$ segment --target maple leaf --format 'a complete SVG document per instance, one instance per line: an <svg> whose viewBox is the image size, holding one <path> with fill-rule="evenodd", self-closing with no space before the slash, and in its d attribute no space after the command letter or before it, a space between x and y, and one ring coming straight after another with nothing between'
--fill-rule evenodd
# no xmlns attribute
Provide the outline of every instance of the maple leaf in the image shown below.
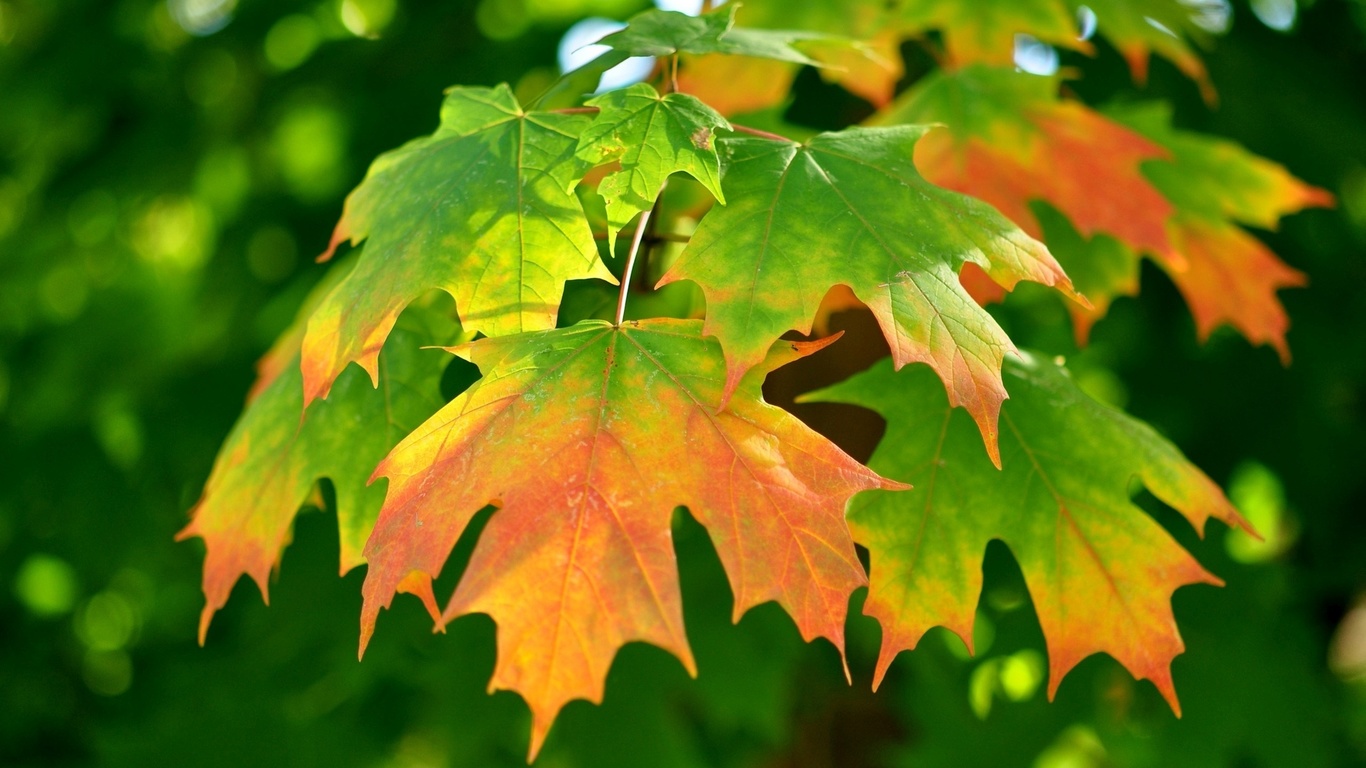
<svg viewBox="0 0 1366 768"><path fill-rule="evenodd" d="M1125 59L1135 80L1141 84L1146 82L1150 56L1154 53L1163 56L1199 85L1206 100L1212 102L1216 98L1204 64L1187 42L1187 38L1202 40L1205 36L1195 18L1200 11L1198 4L1173 0L1068 0L1070 6L1078 13L1083 6L1095 14L1097 32L1107 38Z"/></svg>
<svg viewBox="0 0 1366 768"><path fill-rule="evenodd" d="M1077 25L1083 8L1095 17L1095 32L1109 40L1127 61L1135 80L1145 82L1149 57L1154 52L1168 59L1199 84L1209 101L1214 98L1204 65L1185 40L1204 38L1195 18L1200 9L1179 0L979 0L970 4L949 0L897 0L890 5L887 25L902 34L938 30L943 38L947 62L955 68L981 64L1003 67L1013 67L1017 34L1027 34L1045 43L1089 54L1094 50Z"/></svg>
<svg viewBox="0 0 1366 768"><path fill-rule="evenodd" d="M685 56L680 57L681 64L677 80L679 90L696 95L722 115L732 116L756 112L782 103L788 98L798 68L785 62L758 60L721 55Z"/></svg>
<svg viewBox="0 0 1366 768"><path fill-rule="evenodd" d="M1088 655L1103 651L1114 657L1138 679L1151 679L1179 715L1169 662L1184 649L1169 602L1173 591L1186 584L1221 584L1130 499L1129 482L1137 476L1157 498L1177 509L1200 533L1210 516L1252 532L1217 486L1152 429L1083 395L1061 367L1029 354L1007 360L1004 371L1011 397L1002 411L1001 468L998 472L980 451L972 425L952 409L929 373L915 368L896 373L886 361L849 380L802 398L860 405L881 413L889 426L870 464L878 472L914 483L914 490L903 494L861 493L850 506L850 524L856 539L869 549L871 580L865 611L883 626L883 641L874 682L880 681L897 653L913 648L930 626L943 625L972 646L974 614L982 586L981 561L989 540L1001 539L1019 562L1043 630L1050 658L1049 693L1052 698L1065 674Z"/></svg>
<svg viewBox="0 0 1366 768"><path fill-rule="evenodd" d="M971 67L958 72L933 74L876 118L878 124L943 122L949 129L929 136L917 149L916 164L933 183L971 195L990 203L1035 238L1043 234L1030 208L1031 201L1042 200L1060 210L1085 237L1103 232L1137 249L1175 258L1164 224L1174 208L1143 173L1142 163L1167 156L1163 147L1079 103L1058 99L1058 79L983 67Z"/></svg>
<svg viewBox="0 0 1366 768"><path fill-rule="evenodd" d="M697 179L718 201L724 203L720 183L720 172L714 137L717 129L730 130L730 125L723 117L693 96L676 93L661 96L649 85L637 84L624 89L610 92L587 102L587 106L600 108L599 114L579 138L578 155L593 166L619 160L621 169L605 176L598 185L598 193L605 199L609 237L614 237L637 213L651 209L665 180L674 172L685 172Z"/></svg>
<svg viewBox="0 0 1366 768"><path fill-rule="evenodd" d="M682 53L738 55L821 67L820 62L794 47L794 43L819 40L834 40L831 35L810 31L754 29L735 26L737 2L697 16L677 12L653 9L642 12L629 19L625 28L604 37L597 42L627 56L669 56Z"/></svg>
<svg viewBox="0 0 1366 768"><path fill-rule="evenodd" d="M1158 101L1110 109L1110 116L1163 147L1170 155L1170 161L1145 164L1144 171L1154 184L1179 210L1208 219L1223 218L1263 229L1275 229L1281 216L1309 207L1333 205L1334 197L1326 191L1300 181L1279 164L1258 156L1231 141L1172 128L1171 106Z"/></svg>
<svg viewBox="0 0 1366 768"><path fill-rule="evenodd" d="M377 355L397 316L410 301L437 287L454 296L463 328L492 336L554 327L565 280L592 278L615 281L602 262L578 200L571 190L590 166L575 155L579 133L590 124L588 116L524 111L505 84L494 88L453 88L447 94L438 131L377 158L361 185L348 198L325 261L343 240L367 241L355 270L322 301L307 324L302 361L305 404L324 395L347 364L355 360L377 380Z"/></svg>
<svg viewBox="0 0 1366 768"><path fill-rule="evenodd" d="M1173 237L1189 263L1185 270L1166 270L1190 306L1200 340L1205 342L1214 329L1225 323L1233 324L1252 344L1269 344L1275 349L1283 364L1289 364L1290 352L1285 337L1290 321L1276 294L1279 289L1305 286L1307 277L1287 265L1258 240L1237 226L1182 214L1171 222Z"/></svg>
<svg viewBox="0 0 1366 768"><path fill-rule="evenodd" d="M299 357L304 317L336 281L325 282L306 305L295 323L265 357L249 403L219 452L201 498L192 511L193 520L176 538L202 537L207 548L202 585L206 600L198 634L202 645L214 613L223 606L241 575L251 576L268 602L268 579L290 537L290 530L298 509L314 495L318 481L327 477L333 484L341 546L340 569L343 574L363 561L361 551L385 496L382 485L368 485L373 468L399 440L443 405L439 379L450 360L443 353L418 349L420 344L456 339L458 329L450 320L431 310L415 306L403 315L378 361L381 386L376 390L359 369L348 370L338 379L331 397L304 410ZM345 268L332 270L334 275L345 275Z"/></svg>
<svg viewBox="0 0 1366 768"><path fill-rule="evenodd" d="M771 342L790 329L809 334L821 300L833 285L844 284L876 315L898 367L910 362L927 362L945 382L952 403L966 407L980 427L989 452L995 455L997 413L1005 393L998 374L1002 356L1013 348L1004 330L962 290L957 271L966 263L977 263L998 283L1010 289L1021 279L1045 283L1075 297L1068 279L1044 247L981 202L927 183L911 163L915 142L929 129L922 125L879 128L855 128L819 135L804 143L755 138L727 138L720 142L726 169L722 182L729 204L713 208L701 222L689 244L659 285L686 278L700 284L707 301L705 333L718 337L727 357L727 392L765 355Z"/></svg>
<svg viewBox="0 0 1366 768"><path fill-rule="evenodd" d="M1088 52L1092 47L1078 35L1075 15L1062 0L979 0L969 5L957 0L901 0L894 3L889 22L904 32L941 29L947 61L955 66L982 64L1013 67L1016 36L1024 32L1046 43Z"/></svg>
<svg viewBox="0 0 1366 768"><path fill-rule="evenodd" d="M745 28L808 31L840 36L832 41L811 40L804 44L803 51L826 66L818 70L825 81L836 83L880 108L891 100L897 82L904 75L898 37L886 31L886 8L877 0L859 0L838 4L782 2L778 0L750 0L737 8L735 20ZM738 114L755 111L778 104L788 95L800 65L787 62L718 55L684 56L678 81L680 89L697 95L724 114Z"/></svg>
<svg viewBox="0 0 1366 768"><path fill-rule="evenodd" d="M1276 296L1277 289L1304 285L1305 277L1278 259L1267 247L1236 224L1275 230L1281 216L1310 207L1333 205L1332 194L1299 181L1280 165L1257 156L1229 141L1172 129L1170 108L1160 104L1142 104L1111 110L1113 117L1165 148L1169 161L1144 163L1143 172L1177 209L1165 223L1178 260L1158 260L1190 305L1202 341L1223 322L1231 324L1253 343L1268 343L1276 349L1283 362L1290 359L1285 336L1290 321ZM1137 255L1125 256L1132 281L1119 281L1113 286L1116 293L1137 293Z"/></svg>
<svg viewBox="0 0 1366 768"><path fill-rule="evenodd" d="M726 366L715 341L703 338L698 321L655 320L619 326L590 321L565 329L478 341L456 350L480 367L484 377L400 443L375 472L389 479L389 494L364 553L371 564L363 587L362 652L381 608L389 606L397 590L417 593L441 625L462 614L485 612L498 624L498 660L489 688L516 690L534 713L531 752L534 757L559 709L573 698L600 701L606 673L618 648L637 639L673 652L692 674L694 665L683 626L670 526L674 508L683 504L708 529L733 587L735 619L756 604L775 599L791 614L804 638L824 637L840 649L849 594L866 581L843 518L847 499L860 489L903 487L879 477L785 412L763 402L760 387L765 373L829 344L779 342L741 384L727 411L719 411ZM499 506L480 537L465 573L445 610L437 615L431 585L472 516L488 504Z"/></svg>

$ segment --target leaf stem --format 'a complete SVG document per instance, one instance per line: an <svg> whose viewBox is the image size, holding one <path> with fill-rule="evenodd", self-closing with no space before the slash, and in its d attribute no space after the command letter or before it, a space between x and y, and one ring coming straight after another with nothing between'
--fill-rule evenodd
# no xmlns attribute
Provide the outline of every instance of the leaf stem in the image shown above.
<svg viewBox="0 0 1366 768"><path fill-rule="evenodd" d="M582 107L573 107L550 110L551 113L558 114L596 114L600 112L600 108L593 106L584 106Z"/></svg>
<svg viewBox="0 0 1366 768"><path fill-rule="evenodd" d="M793 143L792 139L778 134L742 125L731 123L731 127L734 131L747 134L754 136L771 140Z"/></svg>
<svg viewBox="0 0 1366 768"><path fill-rule="evenodd" d="M648 222L659 205L664 189L662 185L656 198L655 205L641 213L636 226L621 279L614 324L619 327L623 321L627 297L632 280L632 275L646 231Z"/></svg>
<svg viewBox="0 0 1366 768"><path fill-rule="evenodd" d="M673 233L665 233L653 232L646 235L643 239L643 246L647 246L662 242L677 243L688 243L692 238L688 235ZM608 239L608 233L604 232L594 232L594 239L599 241Z"/></svg>

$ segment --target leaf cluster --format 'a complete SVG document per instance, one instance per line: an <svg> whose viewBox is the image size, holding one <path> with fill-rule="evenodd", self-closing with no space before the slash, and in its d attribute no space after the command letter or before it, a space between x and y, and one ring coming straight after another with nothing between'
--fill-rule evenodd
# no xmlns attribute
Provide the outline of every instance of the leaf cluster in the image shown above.
<svg viewBox="0 0 1366 768"><path fill-rule="evenodd" d="M1065 44L1075 9L1060 1L1005 4L814 3L778 31L778 2L691 15L649 10L601 41L609 52L535 99L519 99L511 87L449 89L437 131L380 156L347 201L324 261L350 242L360 253L316 294L265 362L256 394L222 451L185 535L206 540L204 632L240 575L252 575L264 594L298 508L322 477L335 485L344 570L366 562L361 651L398 592L419 596L438 626L473 612L498 623L498 658L490 688L516 690L531 706L533 758L561 708L576 697L598 701L617 650L638 639L667 649L697 675L683 619L672 537L675 507L685 507L712 537L735 598L734 615L776 600L805 639L824 638L841 650L850 595L867 585L866 610L884 629L876 680L933 626L947 626L971 646L984 554L991 540L1003 541L1020 564L1047 642L1049 695L1080 660L1102 651L1156 686L1179 713L1169 664L1184 648L1170 605L1174 590L1217 580L1130 498L1132 477L1201 532L1209 517L1252 531L1221 490L1153 429L1087 397L1057 362L1018 348L987 306L1027 281L1051 288L1067 302L1080 341L1117 296L1136 292L1139 256L1151 256L1182 288L1203 335L1225 321L1288 356L1277 290L1302 280L1238 225L1273 227L1282 215L1332 199L1236 145L1175 131L1160 106L1094 109L1069 96L1058 78L1023 75L1000 65L1017 32ZM885 417L889 429L867 467L763 397L766 375L835 341L795 342L847 307L867 308L890 352L887 362L810 397L859 405ZM813 66L882 107L863 123L797 140L779 118L755 128L735 113L775 108L768 96L710 99L737 86L716 76L753 60L754 71L783 85L798 66ZM1150 51L1169 57L1208 88L1185 37L1189 9L1157 0L1116 1L1096 6L1099 27L1142 77ZM888 49L931 28L943 31L942 69L894 96L900 69ZM432 588L477 513L496 507L444 608ZM632 55L661 57L653 81L585 98L602 71ZM565 290L575 280L618 286L614 314L571 318ZM442 406L439 350L476 364L483 377ZM627 320L626 311L648 266L659 318ZM674 283L692 283L702 300L660 300ZM454 298L453 314L433 309L432 291Z"/></svg>

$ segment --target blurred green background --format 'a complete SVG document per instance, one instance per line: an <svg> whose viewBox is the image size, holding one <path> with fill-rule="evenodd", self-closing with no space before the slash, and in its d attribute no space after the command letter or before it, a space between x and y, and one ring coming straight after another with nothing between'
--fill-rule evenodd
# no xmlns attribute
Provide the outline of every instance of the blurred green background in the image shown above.
<svg viewBox="0 0 1366 768"><path fill-rule="evenodd" d="M325 246L344 197L376 154L433 128L444 86L506 82L532 91L556 75L556 50L568 26L587 16L622 19L645 5L634 0L275 0L0 0L0 766L167 765L521 766L530 718L517 696L483 692L493 664L493 623L469 617L436 637L416 601L401 600L385 618L364 663L355 662L361 572L336 579L336 530L328 513L302 514L267 609L244 581L200 649L195 642L202 546L173 543L253 379L253 364L325 269L311 261ZM1337 210L1299 213L1265 239L1312 283L1282 295L1293 320L1291 368L1227 330L1198 346L1189 314L1165 275L1145 267L1142 298L1119 301L1084 352L1074 349L1060 303L1024 290L997 312L1020 343L1067 356L1081 381L1171 436L1269 536L1261 547L1215 526L1203 542L1158 508L1153 511L1228 587L1181 589L1174 604L1189 650L1173 666L1186 716L1176 721L1149 684L1136 684L1108 657L1092 657L1067 678L1052 705L1041 690L1043 642L1014 562L993 544L975 660L939 629L898 660L879 694L867 691L879 630L855 612L850 624L851 688L830 645L805 645L779 608L763 605L732 627L728 587L704 531L686 519L677 531L687 618L701 675L695 682L662 650L632 644L613 665L603 707L572 703L554 726L540 766L1366 766L1366 3L1346 0L1236 2L1207 59L1222 102L1213 111L1172 67L1156 61L1149 86L1135 90L1119 57L1102 43L1098 58L1061 57L1087 73L1073 88L1093 103L1138 96L1172 100L1180 126L1230 137L1340 196ZM824 128L863 116L867 105L804 71L786 118ZM839 421L814 405L801 413L818 424Z"/></svg>

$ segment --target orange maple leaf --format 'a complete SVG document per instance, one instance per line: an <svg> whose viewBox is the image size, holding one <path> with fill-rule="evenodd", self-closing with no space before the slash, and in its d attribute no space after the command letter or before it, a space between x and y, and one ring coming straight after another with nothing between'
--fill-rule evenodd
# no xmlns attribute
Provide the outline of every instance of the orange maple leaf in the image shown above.
<svg viewBox="0 0 1366 768"><path fill-rule="evenodd" d="M471 612L487 613L498 623L498 660L489 688L519 691L533 711L531 754L537 753L558 711L573 698L600 701L608 668L621 645L638 639L666 648L696 672L684 629L670 524L675 507L685 505L710 532L735 594L735 618L759 603L776 600L791 614L804 638L824 637L841 650L848 597L867 581L844 520L845 502L860 489L906 487L880 478L785 412L763 402L760 387L765 373L829 344L779 342L743 382L725 411L717 412L727 371L719 344L702 336L700 321L658 320L614 326L593 320L565 329L482 340L455 350L479 365L485 377L406 438L375 471L390 481L386 502L364 553L371 565L363 588L362 653L379 614L399 590L419 594L439 625ZM489 503L499 507L480 537L466 571L445 610L438 614L431 585L471 518Z"/></svg>

